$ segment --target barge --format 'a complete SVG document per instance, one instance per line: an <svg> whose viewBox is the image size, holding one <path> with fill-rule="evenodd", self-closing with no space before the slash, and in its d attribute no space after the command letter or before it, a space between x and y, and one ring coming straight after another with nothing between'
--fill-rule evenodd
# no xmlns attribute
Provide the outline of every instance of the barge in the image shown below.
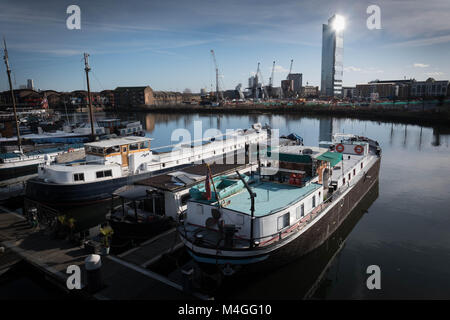
<svg viewBox="0 0 450 320"><path fill-rule="evenodd" d="M205 161L223 160L223 157L245 153L251 145L267 141L269 129L262 128L261 124L253 124L251 128L244 130L237 130L232 133L215 137L209 139L154 149L150 148L151 138L132 136L89 143L85 144L86 161L66 164L44 164L39 166L38 176L28 181L26 187L26 198L56 208L71 207L85 205L107 200L115 189L152 176Z"/></svg>
<svg viewBox="0 0 450 320"><path fill-rule="evenodd" d="M207 270L214 272L218 269L225 275L231 275L240 270L250 270L272 268L289 262L310 252L325 242L345 220L351 211L378 180L381 157L381 149L375 141L362 137L351 135L337 135L326 147L282 146L272 152L278 153L277 160L270 160L255 173L251 174L251 181L240 190L224 198L209 194L200 199L189 199L184 221L178 228L179 234L188 252L198 264Z"/></svg>

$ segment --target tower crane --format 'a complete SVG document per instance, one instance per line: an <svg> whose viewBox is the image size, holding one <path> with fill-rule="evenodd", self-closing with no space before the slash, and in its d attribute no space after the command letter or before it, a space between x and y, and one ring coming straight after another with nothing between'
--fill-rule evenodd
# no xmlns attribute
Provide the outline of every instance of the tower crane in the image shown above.
<svg viewBox="0 0 450 320"><path fill-rule="evenodd" d="M270 96L273 97L274 93L273 87L274 77L275 61L273 61L272 71L271 73L271 77L269 79L269 86Z"/></svg>
<svg viewBox="0 0 450 320"><path fill-rule="evenodd" d="M261 87L263 95L263 98L267 98L268 96L267 89L265 85L264 86L264 82L261 71L260 70L260 64L258 61L258 65L256 74L255 78L256 86L256 91L257 93L258 85L258 79L261 79Z"/></svg>
<svg viewBox="0 0 450 320"><path fill-rule="evenodd" d="M220 95L220 100L224 100L223 99L222 93L219 90L219 72L217 63L214 50L211 49L211 52L215 68L216 76L216 101L219 102L219 93Z"/></svg>
<svg viewBox="0 0 450 320"><path fill-rule="evenodd" d="M290 74L292 73L293 59L291 59L290 67L289 72L287 77L287 81L288 79Z"/></svg>
<svg viewBox="0 0 450 320"><path fill-rule="evenodd" d="M270 79L269 80L269 87L272 87L273 85L274 73L275 65L275 61L273 61L273 65Z"/></svg>

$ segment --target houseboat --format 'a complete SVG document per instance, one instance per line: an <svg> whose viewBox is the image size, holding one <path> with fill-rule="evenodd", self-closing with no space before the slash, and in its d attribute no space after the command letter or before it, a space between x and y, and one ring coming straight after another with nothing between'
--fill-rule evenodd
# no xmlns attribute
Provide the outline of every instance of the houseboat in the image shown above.
<svg viewBox="0 0 450 320"><path fill-rule="evenodd" d="M207 193L201 198L188 199L186 216L183 222L178 228L179 234L188 251L195 261L207 269L218 269L225 275L230 275L241 269L248 270L271 268L306 254L318 247L340 226L352 210L377 181L381 158L381 150L376 142L371 148L368 138L351 135L341 135L335 137L328 147L284 146L271 150L273 157L260 167L248 184L244 179L240 189L222 197Z"/></svg>
<svg viewBox="0 0 450 320"><path fill-rule="evenodd" d="M123 239L144 239L169 226L174 226L185 213L187 208L187 201L191 196L192 188L205 180L207 169L206 164L198 164L161 174L135 182L135 184L121 187L113 192L111 198L111 209L107 215L107 219L114 231L116 236ZM248 163L244 164L211 164L210 169L214 179L219 179L224 176L234 174L237 169L243 173L249 172L256 169L256 164Z"/></svg>
<svg viewBox="0 0 450 320"><path fill-rule="evenodd" d="M54 163L58 155L81 150L84 148L83 144L70 144L63 146L58 146L40 149L28 152L18 152L20 151L1 153L0 156L0 187L23 181L37 174L38 168L39 165L45 163Z"/></svg>
<svg viewBox="0 0 450 320"><path fill-rule="evenodd" d="M61 207L81 205L107 200L113 191L124 185L175 169L183 167L206 160L218 159L247 150L250 145L267 141L269 129L265 129L259 124L253 124L251 129L237 130L230 134L223 135L204 140L153 149L150 148L151 138L134 136L130 136L89 143L85 144L86 161L66 164L44 164L39 167L37 177L28 181L26 188L26 197L31 200L55 207Z"/></svg>

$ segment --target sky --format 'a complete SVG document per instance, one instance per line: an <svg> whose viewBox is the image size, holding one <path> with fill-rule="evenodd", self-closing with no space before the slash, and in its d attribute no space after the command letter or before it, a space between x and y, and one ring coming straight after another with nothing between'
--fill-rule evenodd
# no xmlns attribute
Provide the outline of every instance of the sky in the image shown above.
<svg viewBox="0 0 450 320"><path fill-rule="evenodd" d="M344 87L377 79L393 79L414 78L422 81L429 77L446 80L450 78L450 0L376 0L372 1L272 0L188 0L130 0L126 1L106 0L85 1L81 0L0 0L0 34L6 38L15 89L26 83L26 79L33 79L36 87L42 90L72 91L86 88L83 59L83 52L89 53L91 91L98 91L123 86L136 86L149 85L155 90L182 91L188 88L193 92L199 92L201 88L211 89L215 84L214 65L210 50L214 49L220 73L221 89L233 89L240 83L247 87L248 77L255 73L260 61L263 80L267 85L271 74L272 64L276 60L274 85L278 86L288 73L291 59L294 59L292 72L303 74L303 85L320 85L322 26L335 13L345 16L346 26L344 33ZM69 30L66 26L67 6L77 4L81 11L81 30ZM368 6L374 4L380 7L381 29L369 30L365 24L370 15L366 11ZM4 63L0 67L0 91L8 88Z"/></svg>

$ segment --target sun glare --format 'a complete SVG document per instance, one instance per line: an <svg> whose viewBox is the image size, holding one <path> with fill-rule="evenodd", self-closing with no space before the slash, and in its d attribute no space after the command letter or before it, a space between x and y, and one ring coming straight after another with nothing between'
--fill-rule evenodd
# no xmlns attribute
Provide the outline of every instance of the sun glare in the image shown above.
<svg viewBox="0 0 450 320"><path fill-rule="evenodd" d="M345 27L345 19L344 17L340 15L336 15L333 23L333 27L336 31L340 31L344 29Z"/></svg>

